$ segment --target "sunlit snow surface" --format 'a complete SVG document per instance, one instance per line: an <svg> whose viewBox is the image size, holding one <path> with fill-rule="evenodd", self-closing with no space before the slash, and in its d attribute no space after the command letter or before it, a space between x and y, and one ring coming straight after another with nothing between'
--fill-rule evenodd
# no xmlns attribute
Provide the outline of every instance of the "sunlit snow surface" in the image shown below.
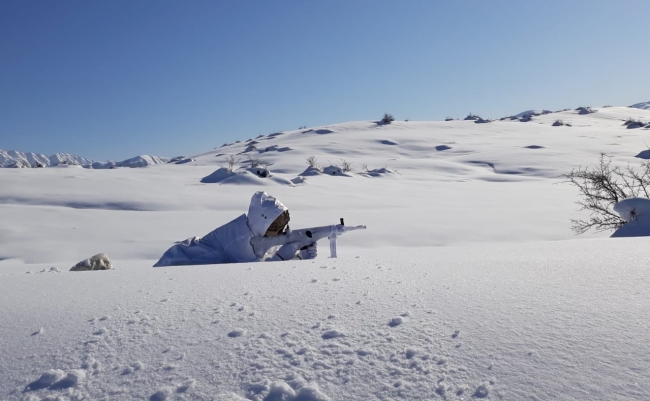
<svg viewBox="0 0 650 401"><path fill-rule="evenodd" d="M610 232L574 237L568 220L587 216L576 210L577 190L561 182L561 175L580 165L593 165L601 151L611 154L616 164L637 166L650 129L628 129L621 124L629 118L650 121L650 111L613 107L582 116L573 111L536 116L530 122L502 121L476 125L473 121L372 123L356 122L287 132L255 139L255 150L245 141L206 152L181 165L159 165L139 169L85 170L80 168L0 169L0 399L5 400L289 400L429 400L433 399L554 400L649 400L650 338L649 242L646 237L609 239ZM267 190L289 207L294 228L334 224L343 216L349 225L366 224L368 229L339 237L338 259L327 258L326 244L321 244L317 260L161 268L149 267L175 241L204 234L244 212L255 190ZM97 272L68 272L75 263L100 252L108 253L116 269ZM305 173L310 155L324 168L343 160L354 163L346 176ZM224 165L229 154L241 160L228 182L200 182ZM265 160L273 177L252 176L248 155ZM558 118L573 126L551 127Z"/></svg>

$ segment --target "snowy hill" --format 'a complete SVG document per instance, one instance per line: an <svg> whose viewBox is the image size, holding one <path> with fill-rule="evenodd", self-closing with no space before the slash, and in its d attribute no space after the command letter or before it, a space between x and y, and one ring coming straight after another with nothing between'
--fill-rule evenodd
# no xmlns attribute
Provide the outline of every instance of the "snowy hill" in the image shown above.
<svg viewBox="0 0 650 401"><path fill-rule="evenodd" d="M577 189L562 182L562 175L579 166L592 166L605 151L615 165L636 167L642 162L650 127L624 125L629 119L650 122L650 110L622 106L533 114L528 122L507 119L478 124L470 120L439 121L349 122L256 136L167 163L151 165L156 159L135 158L134 165L150 163L147 169L0 169L0 399L39 401L59 399L308 401L341 400L648 400L650 390L643 384L650 373L649 293L647 238L608 238L612 233L592 233L577 237L570 231L570 219L589 216L576 208ZM252 194L260 189L276 196L291 210L291 228L331 225L343 218L350 225L366 224L368 230L348 232L338 238L338 259L329 258L328 241L320 241L315 260L156 268L150 267L174 242L204 234L246 212ZM69 272L72 265L101 251L109 255L115 269L95 272Z"/></svg>
<svg viewBox="0 0 650 401"><path fill-rule="evenodd" d="M646 102L644 102L635 104L628 107L642 109L646 110L650 110L650 101Z"/></svg>

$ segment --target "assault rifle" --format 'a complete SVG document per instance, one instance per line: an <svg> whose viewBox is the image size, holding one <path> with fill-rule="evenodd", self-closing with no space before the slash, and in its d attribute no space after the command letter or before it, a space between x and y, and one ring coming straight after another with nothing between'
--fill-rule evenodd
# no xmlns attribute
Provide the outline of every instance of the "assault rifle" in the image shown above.
<svg viewBox="0 0 650 401"><path fill-rule="evenodd" d="M336 250L336 242L337 236L349 231L361 229L366 229L366 225L352 226L345 226L343 218L340 218L340 224L334 225L292 230L282 235L267 237L252 237L251 244L257 257L262 258L271 247L282 245L292 242L301 242L301 250L312 245L318 241L325 238L329 238L330 242L330 255L333 259L337 257Z"/></svg>

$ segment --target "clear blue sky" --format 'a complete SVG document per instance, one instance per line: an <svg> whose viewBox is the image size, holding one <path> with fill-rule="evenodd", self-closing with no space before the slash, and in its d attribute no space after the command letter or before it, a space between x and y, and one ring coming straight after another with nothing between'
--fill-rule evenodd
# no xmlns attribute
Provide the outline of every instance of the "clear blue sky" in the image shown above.
<svg viewBox="0 0 650 401"><path fill-rule="evenodd" d="M650 0L505 1L381 0L214 0L210 1L122 0L0 0L0 149L51 154L62 151L97 160L120 160L142 154L172 157L202 152L230 142L273 132L349 121L378 119L387 111L398 119L427 120L464 117L469 111L494 119L532 109L558 109L582 106L625 105L650 100Z"/></svg>

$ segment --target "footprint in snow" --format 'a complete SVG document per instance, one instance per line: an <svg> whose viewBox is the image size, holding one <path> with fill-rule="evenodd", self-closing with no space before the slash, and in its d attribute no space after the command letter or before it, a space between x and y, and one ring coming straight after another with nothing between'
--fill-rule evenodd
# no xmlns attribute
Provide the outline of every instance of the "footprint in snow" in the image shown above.
<svg viewBox="0 0 650 401"><path fill-rule="evenodd" d="M165 388L164 388L151 395L149 398L149 401L163 401L167 399L172 393L171 389Z"/></svg>
<svg viewBox="0 0 650 401"><path fill-rule="evenodd" d="M237 328L232 331L228 333L228 337L233 338L234 338L240 337L246 334L246 330L239 328Z"/></svg>
<svg viewBox="0 0 650 401"><path fill-rule="evenodd" d="M325 331L321 336L321 337L326 340L342 337L346 336L341 332L337 330L327 330L329 331Z"/></svg>

